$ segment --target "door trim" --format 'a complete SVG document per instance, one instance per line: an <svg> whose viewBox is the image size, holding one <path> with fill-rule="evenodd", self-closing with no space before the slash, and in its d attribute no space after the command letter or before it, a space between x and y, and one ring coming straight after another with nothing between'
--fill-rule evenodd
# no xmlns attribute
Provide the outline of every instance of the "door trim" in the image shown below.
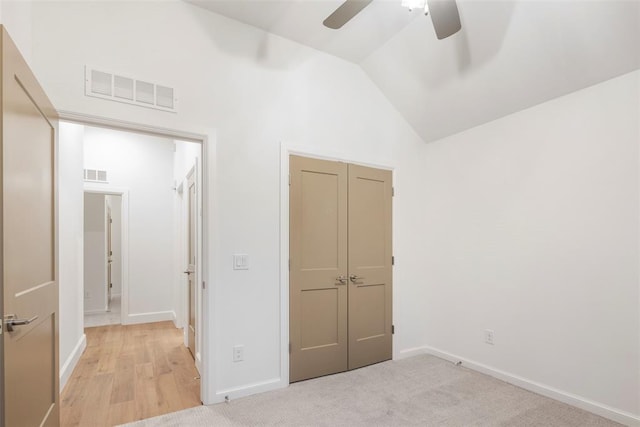
<svg viewBox="0 0 640 427"><path fill-rule="evenodd" d="M100 127L198 143L202 144L201 161L200 204L202 211L201 247L199 248L201 255L201 280L206 281L207 287L206 292L202 292L203 297L200 302L200 310L202 314L200 334L201 350L200 372L201 376L201 399L204 405L219 403L216 399L217 380L216 371L216 347L214 339L219 325L214 316L216 283L212 268L215 264L215 245L217 234L212 208L215 204L215 195L214 169L216 162L216 129L203 127L197 132L166 128L81 113L72 111L58 110L59 120L84 125Z"/></svg>
<svg viewBox="0 0 640 427"><path fill-rule="evenodd" d="M289 155L296 155L323 160L337 161L391 171L393 182L396 182L396 167L366 159L362 155L355 159L349 154L340 152L319 150L315 148L281 142L280 157L280 326L280 335L281 339L280 346L280 377L277 388L284 388L289 386L289 303L289 191ZM392 210L394 200L392 198Z"/></svg>

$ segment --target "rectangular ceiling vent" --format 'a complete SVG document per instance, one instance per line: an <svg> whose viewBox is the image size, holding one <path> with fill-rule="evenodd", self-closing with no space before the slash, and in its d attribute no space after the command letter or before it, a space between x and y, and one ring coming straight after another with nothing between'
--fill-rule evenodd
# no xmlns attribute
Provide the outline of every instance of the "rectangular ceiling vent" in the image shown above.
<svg viewBox="0 0 640 427"><path fill-rule="evenodd" d="M85 69L85 95L88 96L111 100L139 106L173 112L177 112L176 106L177 102L176 93L175 89L168 86L132 78L108 72L97 70L87 66Z"/></svg>
<svg viewBox="0 0 640 427"><path fill-rule="evenodd" d="M84 169L84 181L89 182L94 182L107 183L107 171L103 170L89 169Z"/></svg>

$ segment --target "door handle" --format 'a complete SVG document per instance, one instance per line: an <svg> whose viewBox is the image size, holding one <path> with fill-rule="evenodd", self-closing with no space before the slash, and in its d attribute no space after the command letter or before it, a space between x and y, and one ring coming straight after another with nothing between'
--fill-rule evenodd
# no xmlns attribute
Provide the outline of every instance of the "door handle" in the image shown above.
<svg viewBox="0 0 640 427"><path fill-rule="evenodd" d="M342 275L341 275L337 277L336 280L341 285L347 284L346 283L347 279Z"/></svg>
<svg viewBox="0 0 640 427"><path fill-rule="evenodd" d="M191 271L187 270L187 271L182 272L185 274L192 274L195 272Z"/></svg>
<svg viewBox="0 0 640 427"><path fill-rule="evenodd" d="M37 319L39 315L36 315L29 319L18 319L16 315L12 314L5 316L4 322L6 326L6 330L9 332L14 332L14 326L28 325Z"/></svg>
<svg viewBox="0 0 640 427"><path fill-rule="evenodd" d="M365 277L361 277L354 274L353 274L349 276L349 279L354 283L358 280L363 280L364 278Z"/></svg>

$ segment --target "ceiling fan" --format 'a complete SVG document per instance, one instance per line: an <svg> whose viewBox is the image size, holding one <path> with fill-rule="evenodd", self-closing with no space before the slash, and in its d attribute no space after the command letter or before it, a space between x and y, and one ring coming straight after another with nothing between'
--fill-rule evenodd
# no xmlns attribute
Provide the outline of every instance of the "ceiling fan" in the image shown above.
<svg viewBox="0 0 640 427"><path fill-rule="evenodd" d="M431 19L438 39L443 39L457 33L461 28L461 24L457 6L455 0L402 0L402 5L408 7L410 11L415 8L424 8L425 14L431 15ZM324 20L323 24L327 27L333 29L339 29L354 17L374 0L347 0Z"/></svg>

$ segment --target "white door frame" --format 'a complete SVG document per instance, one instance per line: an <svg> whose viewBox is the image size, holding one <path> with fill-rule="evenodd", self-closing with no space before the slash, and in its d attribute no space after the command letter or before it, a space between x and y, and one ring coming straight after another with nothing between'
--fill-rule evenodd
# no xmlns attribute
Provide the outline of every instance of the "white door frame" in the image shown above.
<svg viewBox="0 0 640 427"><path fill-rule="evenodd" d="M204 405L216 403L215 348L214 340L216 328L215 318L213 314L215 290L215 284L213 270L210 266L214 266L214 234L215 230L213 216L214 189L213 170L215 163L215 139L216 133L214 129L206 128L199 133L188 131L158 127L103 117L89 115L76 112L58 110L59 120L84 125L149 135L198 143L202 145L200 165L201 169L200 194L200 203L202 215L201 244L200 251L201 255L201 282L206 284L206 288L199 286L202 297L199 303L199 307L202 318L199 338L201 345L200 351L201 357L200 369L201 379L201 399ZM124 252L123 248L123 275L125 277ZM123 294L125 281L123 276ZM125 228L123 217L123 234ZM125 305L123 296L123 313Z"/></svg>
<svg viewBox="0 0 640 427"><path fill-rule="evenodd" d="M128 273L129 263L129 189L124 187L113 187L109 185L103 185L91 183L84 183L84 193L107 195L121 196L121 228L120 232L121 244L120 254L121 270L121 310L120 323L124 325L128 323L129 309L128 289L129 277Z"/></svg>
<svg viewBox="0 0 640 427"><path fill-rule="evenodd" d="M358 154L358 159L354 159L351 155L339 152L331 152L315 148L281 142L280 157L280 321L281 329L280 334L281 338L280 361L280 376L279 387L287 387L289 383L289 282L289 181L290 174L289 159L290 155L298 155L311 158L349 163L392 171L392 180L396 183L396 170L393 166L381 164L374 161L369 161ZM394 353L393 359L397 358Z"/></svg>

